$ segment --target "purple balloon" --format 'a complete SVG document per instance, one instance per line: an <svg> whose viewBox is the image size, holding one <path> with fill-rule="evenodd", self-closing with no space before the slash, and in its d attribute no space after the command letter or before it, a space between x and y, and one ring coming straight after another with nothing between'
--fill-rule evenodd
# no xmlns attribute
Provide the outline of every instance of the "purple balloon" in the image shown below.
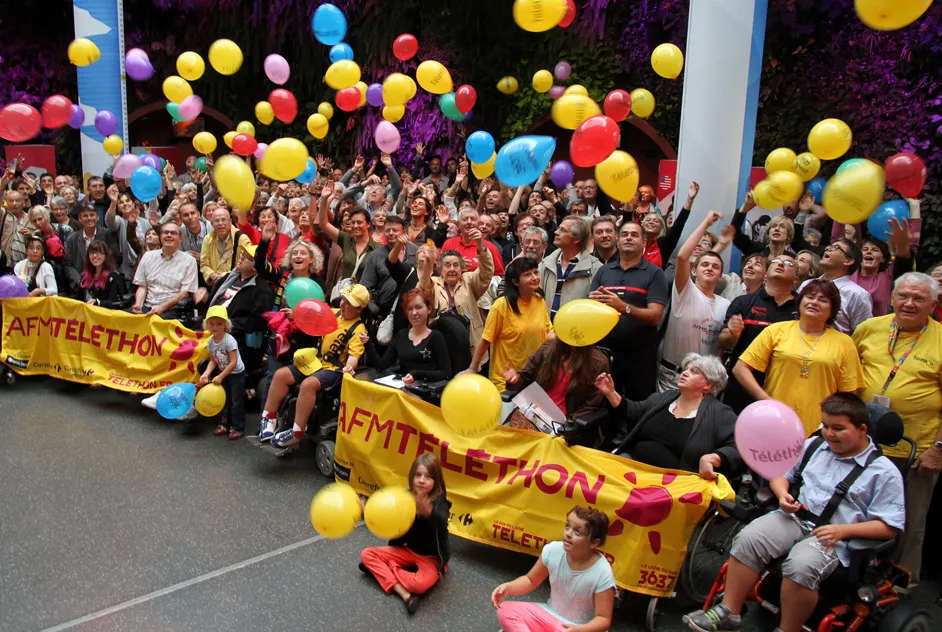
<svg viewBox="0 0 942 632"><path fill-rule="evenodd" d="M133 48L127 52L125 62L125 72L127 76L137 81L145 81L151 78L154 73L154 69L145 51L139 48Z"/></svg>
<svg viewBox="0 0 942 632"><path fill-rule="evenodd" d="M574 171L573 166L567 161L562 160L555 162L551 169L550 178L557 189L561 189L570 183L574 176Z"/></svg>
<svg viewBox="0 0 942 632"><path fill-rule="evenodd" d="M187 121L195 120L203 110L203 101L198 95L190 95L185 98L180 105L179 112L182 120Z"/></svg>
<svg viewBox="0 0 942 632"><path fill-rule="evenodd" d="M118 127L118 121L116 116L111 112L107 110L101 110L96 114L95 123L96 130L105 137L115 134Z"/></svg>
<svg viewBox="0 0 942 632"><path fill-rule="evenodd" d="M125 154L119 158L115 164L113 171L114 178L129 178L134 171L143 164L140 156L132 154Z"/></svg>
<svg viewBox="0 0 942 632"><path fill-rule="evenodd" d="M552 99L557 99L564 95L565 89L563 86L554 85L548 92L548 94Z"/></svg>
<svg viewBox="0 0 942 632"><path fill-rule="evenodd" d="M79 129L84 125L85 115L83 108L77 104L72 104L71 109L71 114L68 123L69 126L75 129Z"/></svg>
<svg viewBox="0 0 942 632"><path fill-rule="evenodd" d="M150 153L145 153L141 158L141 162L142 166L149 166L155 169L160 172L162 168L160 157L154 154Z"/></svg>
<svg viewBox="0 0 942 632"><path fill-rule="evenodd" d="M570 77L571 71L571 66L567 61L561 61L556 64L554 71L554 74L557 79L561 81L566 79Z"/></svg>
<svg viewBox="0 0 942 632"><path fill-rule="evenodd" d="M0 299L11 298L19 298L28 296L29 292L24 282L14 275L11 274L0 277Z"/></svg>
<svg viewBox="0 0 942 632"><path fill-rule="evenodd" d="M254 157L258 159L262 159L264 155L268 148L268 143L258 143L258 147L254 153Z"/></svg>
<svg viewBox="0 0 942 632"><path fill-rule="evenodd" d="M366 99L369 104L375 107L382 106L384 103L382 94L383 90L382 85L378 83L373 83L367 88L366 95Z"/></svg>

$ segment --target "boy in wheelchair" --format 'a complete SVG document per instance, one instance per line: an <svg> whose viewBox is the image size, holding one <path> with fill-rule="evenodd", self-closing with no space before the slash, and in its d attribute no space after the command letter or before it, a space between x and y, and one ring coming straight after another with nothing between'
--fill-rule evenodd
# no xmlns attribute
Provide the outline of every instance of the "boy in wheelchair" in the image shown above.
<svg viewBox="0 0 942 632"><path fill-rule="evenodd" d="M746 526L733 541L722 602L706 611L700 610L684 616L683 620L691 629L703 632L732 631L741 629L740 616L744 602L765 568L778 558L787 556L782 566L781 609L780 632L798 632L817 607L820 584L840 566L849 566L850 557L846 541L857 538L876 540L891 540L905 527L904 488L901 473L880 451L868 434L869 413L865 404L853 394L837 393L822 401L822 436L805 440L803 458L783 477L770 482L771 489L779 501L779 510L765 515Z"/></svg>
<svg viewBox="0 0 942 632"><path fill-rule="evenodd" d="M359 316L370 300L370 293L363 285L353 284L341 290L341 304L338 313L338 328L333 332L322 337L320 349L320 367L307 364L309 372L300 370L296 365L282 367L276 371L271 381L260 424L259 441L270 441L276 448L292 448L299 443L305 432L319 393L340 383L345 373L353 373L365 349L358 335L366 331ZM291 387L300 381L301 386L295 410L294 426L276 434L276 417L279 406Z"/></svg>

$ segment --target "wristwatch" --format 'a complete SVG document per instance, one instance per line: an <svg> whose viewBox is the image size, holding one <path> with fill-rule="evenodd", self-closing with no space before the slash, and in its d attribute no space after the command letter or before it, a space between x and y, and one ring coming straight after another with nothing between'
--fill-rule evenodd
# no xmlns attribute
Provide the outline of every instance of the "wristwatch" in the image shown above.
<svg viewBox="0 0 942 632"><path fill-rule="evenodd" d="M933 447L938 450L942 452L942 441L934 441L933 443Z"/></svg>
<svg viewBox="0 0 942 632"><path fill-rule="evenodd" d="M624 310L624 314L626 315L630 314L632 307L631 305L626 303L626 306Z"/></svg>

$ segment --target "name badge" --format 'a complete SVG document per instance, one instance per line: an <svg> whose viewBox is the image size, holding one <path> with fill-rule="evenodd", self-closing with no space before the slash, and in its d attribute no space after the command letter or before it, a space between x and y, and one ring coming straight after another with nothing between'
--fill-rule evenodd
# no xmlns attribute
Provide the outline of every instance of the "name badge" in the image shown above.
<svg viewBox="0 0 942 632"><path fill-rule="evenodd" d="M887 397L882 395L874 394L872 396L872 401L877 404L885 407L890 409L891 404L891 400Z"/></svg>

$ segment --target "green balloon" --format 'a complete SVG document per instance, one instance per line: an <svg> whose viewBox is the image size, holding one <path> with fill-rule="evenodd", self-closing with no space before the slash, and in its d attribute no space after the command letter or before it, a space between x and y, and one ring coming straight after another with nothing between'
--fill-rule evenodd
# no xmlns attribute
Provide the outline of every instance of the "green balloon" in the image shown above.
<svg viewBox="0 0 942 632"><path fill-rule="evenodd" d="M852 158L843 162L838 168L835 173L835 175L840 173L845 170L863 164L867 162L867 160L862 158Z"/></svg>
<svg viewBox="0 0 942 632"><path fill-rule="evenodd" d="M160 157L161 165L161 170L165 169L167 165L167 161L164 158Z"/></svg>
<svg viewBox="0 0 942 632"><path fill-rule="evenodd" d="M168 112L172 118L174 122L181 122L180 109L180 105L176 103L170 102L165 106Z"/></svg>
<svg viewBox="0 0 942 632"><path fill-rule="evenodd" d="M201 157L197 158L194 165L197 170L202 173L206 173L206 162L205 157Z"/></svg>
<svg viewBox="0 0 942 632"><path fill-rule="evenodd" d="M453 91L440 96L439 106L444 115L449 119L453 121L465 121L465 115L461 113L456 104L455 95Z"/></svg>
<svg viewBox="0 0 942 632"><path fill-rule="evenodd" d="M286 286L284 296L287 303L290 308L295 308L300 301L307 299L315 299L321 301L325 301L325 296L323 290L317 282L311 279L302 277L298 277L291 280Z"/></svg>

